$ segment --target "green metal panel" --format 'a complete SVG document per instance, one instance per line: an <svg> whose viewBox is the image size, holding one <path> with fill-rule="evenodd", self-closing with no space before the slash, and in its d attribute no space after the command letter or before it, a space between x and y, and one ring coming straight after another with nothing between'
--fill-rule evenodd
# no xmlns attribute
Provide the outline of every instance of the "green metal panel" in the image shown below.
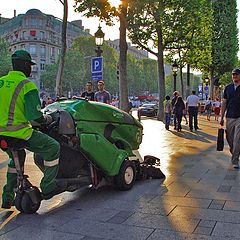
<svg viewBox="0 0 240 240"><path fill-rule="evenodd" d="M100 135L96 134L81 134L79 135L80 143L80 147L86 152L90 155L91 159L93 159L98 167L102 169L108 176L113 176L117 175L120 169L122 162L128 157L128 153L126 151L119 149L114 145L109 143L105 138Z"/></svg>

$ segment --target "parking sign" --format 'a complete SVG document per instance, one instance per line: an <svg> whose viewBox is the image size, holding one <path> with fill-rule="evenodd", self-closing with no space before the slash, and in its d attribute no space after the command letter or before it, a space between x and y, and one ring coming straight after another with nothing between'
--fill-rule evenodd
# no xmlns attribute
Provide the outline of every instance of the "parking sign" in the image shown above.
<svg viewBox="0 0 240 240"><path fill-rule="evenodd" d="M92 60L91 73L92 71L92 80L102 80L103 78L103 57L93 57Z"/></svg>

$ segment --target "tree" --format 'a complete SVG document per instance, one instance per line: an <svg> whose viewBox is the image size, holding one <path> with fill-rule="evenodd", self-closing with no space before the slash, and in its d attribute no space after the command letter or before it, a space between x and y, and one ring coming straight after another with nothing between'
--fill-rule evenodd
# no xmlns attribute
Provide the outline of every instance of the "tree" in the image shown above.
<svg viewBox="0 0 240 240"><path fill-rule="evenodd" d="M180 43L184 41L188 35L192 35L194 30L189 26L193 23L198 10L201 4L198 0L191 0L187 1L183 0L174 0L170 1L166 0L137 0L129 7L128 24L129 36L133 43L146 50L157 57L158 61L158 71L159 81L158 85L159 91L159 108L158 119L163 121L163 102L165 98L165 84L164 61L164 51L172 48L173 43Z"/></svg>
<svg viewBox="0 0 240 240"><path fill-rule="evenodd" d="M11 68L11 57L9 53L9 50L8 50L10 46L9 43L8 43L4 40L0 38L0 57L1 55L0 62L0 76L6 75Z"/></svg>
<svg viewBox="0 0 240 240"><path fill-rule="evenodd" d="M66 52L65 69L64 67L62 90L65 94L70 91L74 94L78 94L84 90L85 85L91 78L91 59L94 53L94 45L95 47L94 37L77 37L74 41L71 49L67 50ZM130 94L133 95L137 95L142 94L142 90L149 91L150 93L157 92L157 62L152 59L146 59L138 60L130 54L127 55L129 77L128 75ZM117 77L116 67L118 63L119 55L115 49L111 48L108 44L104 43L103 47L104 67L103 72L106 88L114 95L118 95L119 87ZM54 90L54 79L56 79L58 63L46 66L46 71L41 76L41 82L47 92L52 93Z"/></svg>
<svg viewBox="0 0 240 240"><path fill-rule="evenodd" d="M232 70L235 66L237 62L238 43L237 16L237 5L236 0L232 0L218 1L212 0L213 20L213 25L212 48L212 63L210 67L211 81L211 96L213 96L213 85L214 77L220 77L224 74Z"/></svg>
<svg viewBox="0 0 240 240"><path fill-rule="evenodd" d="M105 21L109 25L113 25L113 20L116 16L120 22L120 42L119 49L120 47L119 66L120 73L119 82L120 104L120 108L125 111L129 112L128 95L127 69L127 48L126 35L127 23L126 19L128 12L129 7L129 3L134 2L133 0L122 0L122 4L117 9L110 4L109 0L94 1L92 0L75 0L75 11L80 12L84 12L86 17L91 17L96 16Z"/></svg>
<svg viewBox="0 0 240 240"><path fill-rule="evenodd" d="M62 38L62 42L61 47L60 58L57 75L56 80L56 96L61 96L62 94L62 83L63 73L65 61L66 47L67 49L66 42L67 23L68 15L68 1L66 0L59 0L63 5L63 13L62 32L61 34Z"/></svg>

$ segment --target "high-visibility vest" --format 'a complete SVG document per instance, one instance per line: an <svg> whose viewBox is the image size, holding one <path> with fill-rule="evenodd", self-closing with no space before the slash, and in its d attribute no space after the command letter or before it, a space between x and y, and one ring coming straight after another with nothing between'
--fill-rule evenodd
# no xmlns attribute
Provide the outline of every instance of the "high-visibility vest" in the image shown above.
<svg viewBox="0 0 240 240"><path fill-rule="evenodd" d="M30 138L33 131L32 127L30 123L26 118L25 113L25 102L24 95L30 91L37 89L35 84L28 80L24 73L20 71L10 71L7 75L0 78L0 135L13 137L27 140Z"/></svg>

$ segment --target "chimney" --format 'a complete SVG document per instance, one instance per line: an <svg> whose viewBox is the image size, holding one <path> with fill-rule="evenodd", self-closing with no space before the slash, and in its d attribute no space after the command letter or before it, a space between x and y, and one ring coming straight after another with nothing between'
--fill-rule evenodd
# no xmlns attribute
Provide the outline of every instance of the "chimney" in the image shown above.
<svg viewBox="0 0 240 240"><path fill-rule="evenodd" d="M14 17L16 17L16 10L14 8Z"/></svg>

